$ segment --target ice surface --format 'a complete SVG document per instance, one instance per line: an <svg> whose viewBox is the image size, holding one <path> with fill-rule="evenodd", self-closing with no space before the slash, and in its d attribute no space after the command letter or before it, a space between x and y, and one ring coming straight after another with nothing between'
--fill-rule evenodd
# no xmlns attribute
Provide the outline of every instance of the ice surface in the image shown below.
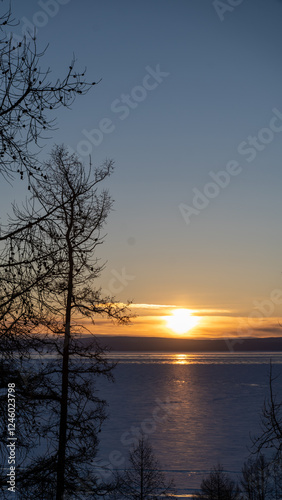
<svg viewBox="0 0 282 500"><path fill-rule="evenodd" d="M270 357L275 365L275 372L282 370L279 365L282 361L282 355L263 354L233 355L219 354L186 356L168 355L132 354L114 355L120 360L115 372L116 380L114 384L98 379L99 394L109 402L109 417L100 435L100 454L103 460L110 463L110 467L122 468L129 449L141 428L149 436L156 455L161 463L161 467L169 476L173 475L178 488L187 494L200 486L201 477L219 462L235 477L240 471L244 461L249 455L250 435L259 431L260 413L264 400L268 393L268 378ZM113 454L115 450L119 451L119 455Z"/></svg>

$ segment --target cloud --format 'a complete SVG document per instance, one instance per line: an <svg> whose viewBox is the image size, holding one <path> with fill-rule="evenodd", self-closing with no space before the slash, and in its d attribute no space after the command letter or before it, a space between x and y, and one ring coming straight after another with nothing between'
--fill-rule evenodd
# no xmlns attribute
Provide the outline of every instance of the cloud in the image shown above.
<svg viewBox="0 0 282 500"><path fill-rule="evenodd" d="M135 303L130 305L130 308L150 309L168 308L174 308L179 307L181 306L172 305L154 304L145 304L147 303L135 304Z"/></svg>

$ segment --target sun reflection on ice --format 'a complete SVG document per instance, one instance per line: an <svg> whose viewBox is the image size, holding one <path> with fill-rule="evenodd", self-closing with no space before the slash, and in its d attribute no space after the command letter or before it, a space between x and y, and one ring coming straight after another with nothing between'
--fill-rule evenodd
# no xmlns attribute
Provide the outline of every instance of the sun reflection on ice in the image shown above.
<svg viewBox="0 0 282 500"><path fill-rule="evenodd" d="M180 364L184 365L189 364L189 355L185 354L176 354L174 364Z"/></svg>

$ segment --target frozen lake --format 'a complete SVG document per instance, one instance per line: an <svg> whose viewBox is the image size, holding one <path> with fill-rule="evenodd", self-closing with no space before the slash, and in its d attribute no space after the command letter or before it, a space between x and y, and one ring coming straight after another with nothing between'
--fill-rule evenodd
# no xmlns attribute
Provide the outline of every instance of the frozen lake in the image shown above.
<svg viewBox="0 0 282 500"><path fill-rule="evenodd" d="M248 448L251 444L250 435L259 431L260 413L265 398L268 394L268 384L269 364L271 358L275 373L282 372L282 355L278 353L183 354L113 353L111 357L119 362L115 372L115 383L110 383L99 379L100 395L109 402L109 416L100 435L100 450L102 459L111 468L122 469L130 447L135 441L141 429L149 436L156 455L168 476L173 476L180 495L188 495L200 485L201 477L219 462L235 479L249 453Z"/></svg>

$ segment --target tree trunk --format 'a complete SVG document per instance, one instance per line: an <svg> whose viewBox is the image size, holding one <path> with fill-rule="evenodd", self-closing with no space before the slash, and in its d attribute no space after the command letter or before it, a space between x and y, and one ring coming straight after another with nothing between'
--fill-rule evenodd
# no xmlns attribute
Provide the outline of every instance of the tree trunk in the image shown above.
<svg viewBox="0 0 282 500"><path fill-rule="evenodd" d="M63 353L62 380L61 405L60 419L59 440L57 470L57 477L56 500L63 500L65 485L65 467L66 447L67 425L68 396L69 374L69 349L71 330L70 326L71 324L71 309L73 290L73 251L70 239L70 233L72 228L73 216L72 213L71 221L68 230L66 239L68 244L69 265L68 288L66 310L66 318L64 342Z"/></svg>

